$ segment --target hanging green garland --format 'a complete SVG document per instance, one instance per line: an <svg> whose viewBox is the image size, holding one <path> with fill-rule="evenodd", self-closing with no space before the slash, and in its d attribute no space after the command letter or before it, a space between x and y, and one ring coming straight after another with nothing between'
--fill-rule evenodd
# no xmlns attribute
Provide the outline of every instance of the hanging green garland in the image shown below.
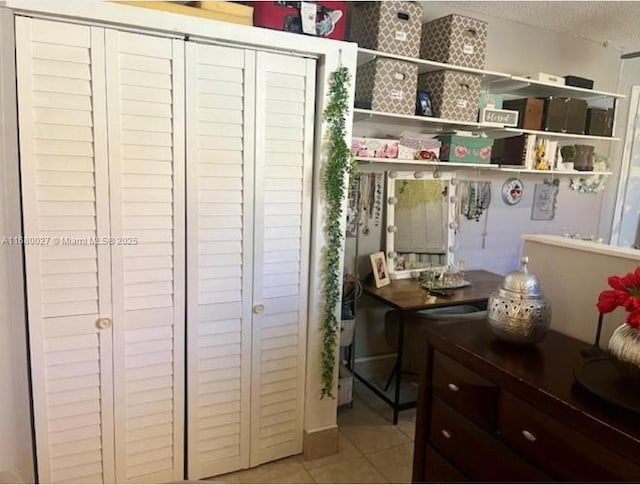
<svg viewBox="0 0 640 485"><path fill-rule="evenodd" d="M324 118L328 123L328 160L324 169L323 178L326 207L326 216L325 229L328 242L324 255L323 289L324 297L324 309L322 317L323 346L322 353L322 377L323 387L320 396L333 398L334 371L339 331L339 323L334 314L339 303L341 283L340 261L343 239L341 227L343 214L342 207L346 192L344 184L345 176L353 177L353 165L350 150L345 140L346 134L346 116L348 109L350 75L347 67L340 67L330 75L329 88L329 101L324 113Z"/></svg>

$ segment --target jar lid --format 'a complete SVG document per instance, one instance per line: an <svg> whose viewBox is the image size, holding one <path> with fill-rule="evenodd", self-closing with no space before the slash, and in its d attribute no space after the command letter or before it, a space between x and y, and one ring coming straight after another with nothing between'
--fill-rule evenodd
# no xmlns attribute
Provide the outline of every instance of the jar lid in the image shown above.
<svg viewBox="0 0 640 485"><path fill-rule="evenodd" d="M518 271L513 271L506 275L498 292L503 296L510 298L521 299L539 299L543 297L538 278L533 274L528 272L528 257L524 256L521 260L521 269Z"/></svg>

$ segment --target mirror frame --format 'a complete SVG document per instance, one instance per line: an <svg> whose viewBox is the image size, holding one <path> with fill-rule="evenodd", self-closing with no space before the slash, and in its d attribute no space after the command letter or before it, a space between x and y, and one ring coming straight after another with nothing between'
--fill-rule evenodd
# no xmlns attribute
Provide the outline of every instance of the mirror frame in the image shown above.
<svg viewBox="0 0 640 485"><path fill-rule="evenodd" d="M444 270L454 263L453 249L455 245L455 233L454 229L455 217L455 197L454 193L455 177L454 172L440 172L435 169L433 173L417 170L419 171L387 171L386 222L385 230L386 234L386 244L387 266L391 280L406 279L418 276L419 272L426 270L429 267L411 269L399 271L395 271L395 260L397 256L395 249L395 233L398 229L395 225L395 208L396 200L395 189L396 181L405 180L423 180L448 181L447 239L446 264L441 266Z"/></svg>

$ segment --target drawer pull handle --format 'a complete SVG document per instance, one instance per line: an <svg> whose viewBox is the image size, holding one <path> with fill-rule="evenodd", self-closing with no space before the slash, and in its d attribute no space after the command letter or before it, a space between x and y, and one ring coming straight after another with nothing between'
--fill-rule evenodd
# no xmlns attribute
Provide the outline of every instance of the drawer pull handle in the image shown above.
<svg viewBox="0 0 640 485"><path fill-rule="evenodd" d="M537 439L537 437L532 433L526 430L524 430L523 429L522 434L525 438L526 439L531 442L535 442Z"/></svg>
<svg viewBox="0 0 640 485"><path fill-rule="evenodd" d="M442 429L441 432L442 436L447 439L451 439L453 437L452 433L444 429Z"/></svg>
<svg viewBox="0 0 640 485"><path fill-rule="evenodd" d="M459 387L456 385L452 383L450 383L449 382L448 387L452 392L456 392L459 391Z"/></svg>

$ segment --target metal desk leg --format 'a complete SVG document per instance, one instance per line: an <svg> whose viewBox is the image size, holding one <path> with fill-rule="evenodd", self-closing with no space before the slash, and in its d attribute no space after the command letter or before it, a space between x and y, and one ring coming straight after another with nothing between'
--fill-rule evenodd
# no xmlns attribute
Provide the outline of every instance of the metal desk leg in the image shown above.
<svg viewBox="0 0 640 485"><path fill-rule="evenodd" d="M404 312L399 312L399 334L398 339L397 360L395 368L396 380L395 394L393 408L393 424L397 426L400 403L400 396L402 372L403 352L404 330Z"/></svg>

